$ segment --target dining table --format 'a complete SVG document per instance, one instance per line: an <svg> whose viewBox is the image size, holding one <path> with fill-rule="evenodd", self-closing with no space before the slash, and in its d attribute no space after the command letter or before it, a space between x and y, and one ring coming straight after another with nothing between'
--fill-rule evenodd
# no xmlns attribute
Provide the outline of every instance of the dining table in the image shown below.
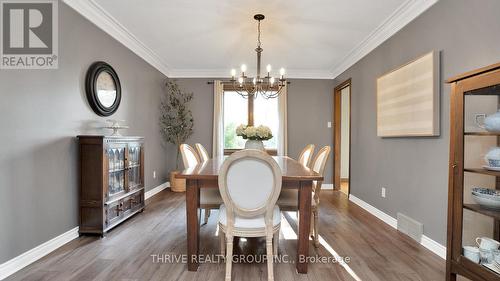
<svg viewBox="0 0 500 281"><path fill-rule="evenodd" d="M180 173L176 175L176 178L182 178L186 180L186 197L187 231L187 265L189 271L197 271L199 265L200 255L200 231L199 214L198 210L200 206L200 189L205 188L218 188L218 178L221 166L226 157L216 157L187 168ZM299 212L298 227L297 252L296 261L295 261L297 272L303 274L307 273L308 266L307 262L309 254L309 240L311 217L311 202L313 181L323 181L323 176L315 172L292 158L285 156L273 156L274 160L278 163L282 173L282 189L298 189L298 208Z"/></svg>

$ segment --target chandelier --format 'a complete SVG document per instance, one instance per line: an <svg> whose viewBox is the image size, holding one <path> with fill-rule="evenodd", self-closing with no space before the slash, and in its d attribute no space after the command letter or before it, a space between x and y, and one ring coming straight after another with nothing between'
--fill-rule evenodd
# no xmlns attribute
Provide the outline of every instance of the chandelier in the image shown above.
<svg viewBox="0 0 500 281"><path fill-rule="evenodd" d="M261 14L255 14L254 19L258 21L258 42L257 47L255 50L257 54L257 69L256 76L252 78L248 77L246 72L248 67L244 64L241 65L241 73L237 78L235 69L231 69L231 79L229 83L233 86L233 90L243 97L247 98L251 97L255 98L260 95L267 99L271 98L275 98L279 96L288 81L285 78L285 68L280 69L278 78L271 76L271 71L272 69L270 64L267 65L266 70L267 74L263 78L261 75L261 55L263 50L261 47L261 32L260 25L262 20L264 20L265 16Z"/></svg>

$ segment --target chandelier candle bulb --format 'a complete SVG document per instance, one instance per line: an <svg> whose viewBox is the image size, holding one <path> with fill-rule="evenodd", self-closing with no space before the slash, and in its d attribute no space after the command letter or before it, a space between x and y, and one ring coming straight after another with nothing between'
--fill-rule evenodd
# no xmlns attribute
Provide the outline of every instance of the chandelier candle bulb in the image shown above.
<svg viewBox="0 0 500 281"><path fill-rule="evenodd" d="M275 78L273 76L272 78L271 76L270 81L271 86L273 86L274 82L275 82Z"/></svg>
<svg viewBox="0 0 500 281"><path fill-rule="evenodd" d="M236 71L237 70L233 69L232 68L231 72L232 79L233 81L236 75Z"/></svg>
<svg viewBox="0 0 500 281"><path fill-rule="evenodd" d="M282 69L281 67L280 72L281 79L283 79L285 73L285 69L283 67Z"/></svg>
<svg viewBox="0 0 500 281"><path fill-rule="evenodd" d="M243 64L242 63L241 68L242 73L245 73L247 69L247 68L246 64Z"/></svg>
<svg viewBox="0 0 500 281"><path fill-rule="evenodd" d="M271 71L271 66L269 63L266 68L268 74L268 76Z"/></svg>

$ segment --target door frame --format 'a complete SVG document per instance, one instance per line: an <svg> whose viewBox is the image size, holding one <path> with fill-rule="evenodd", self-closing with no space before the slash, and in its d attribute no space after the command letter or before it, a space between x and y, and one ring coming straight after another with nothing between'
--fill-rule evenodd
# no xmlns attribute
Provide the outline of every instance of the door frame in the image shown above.
<svg viewBox="0 0 500 281"><path fill-rule="evenodd" d="M351 149L352 151L351 143L352 137L351 122L352 108L351 104L352 96L352 88L351 77L334 88L333 96L334 98L334 123L333 121L334 128L333 132L334 144L334 163L333 167L334 181L334 190L340 191L341 181L341 92L344 88L349 87L349 154L349 160L348 191L348 195L350 194L351 186Z"/></svg>

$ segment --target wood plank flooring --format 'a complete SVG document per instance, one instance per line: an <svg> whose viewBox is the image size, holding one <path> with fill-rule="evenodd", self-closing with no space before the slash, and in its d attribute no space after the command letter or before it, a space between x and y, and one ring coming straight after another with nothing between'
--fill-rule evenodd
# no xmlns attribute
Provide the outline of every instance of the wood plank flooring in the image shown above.
<svg viewBox="0 0 500 281"><path fill-rule="evenodd" d="M105 238L91 237L81 237L69 243L40 260L11 276L7 280L193 280L223 280L225 267L223 262L201 264L197 272L188 272L186 263L154 262L152 255L180 255L186 253L185 199L183 194L165 191L160 193L148 202L145 212L128 221L109 233ZM409 238L399 233L359 207L349 201L343 193L327 190L322 193L320 211L320 233L323 242L319 249L310 246L310 256L329 257L336 255L350 258L349 262L343 265L338 263L310 263L308 275L301 275L296 273L294 264L288 263L275 264L275 280L313 281L340 280L386 281L397 280L419 280L424 281L445 280L445 262L440 258ZM285 213L282 222L282 232L280 236L279 253L287 257L291 261L295 261L297 224L295 213ZM215 236L216 228L217 212L213 211L208 224L200 228L201 241L200 246L202 254L219 254L219 239ZM238 263L233 266L233 280L267 280L266 263ZM265 246L260 239L239 239L236 243L235 254L247 254L262 255L265 251Z"/></svg>

